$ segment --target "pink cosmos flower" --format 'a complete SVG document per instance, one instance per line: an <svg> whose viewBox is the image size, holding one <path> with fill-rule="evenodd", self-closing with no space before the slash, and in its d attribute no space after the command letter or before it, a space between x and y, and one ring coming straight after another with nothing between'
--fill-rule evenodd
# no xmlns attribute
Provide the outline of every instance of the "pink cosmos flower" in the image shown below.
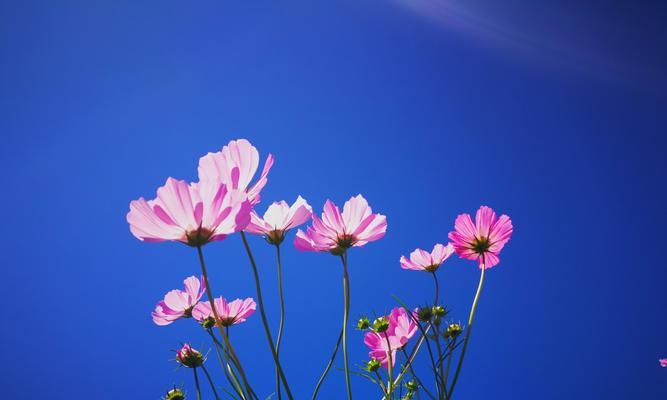
<svg viewBox="0 0 667 400"><path fill-rule="evenodd" d="M663 359L660 359L659 362L662 368L663 367L667 367L667 358Z"/></svg>
<svg viewBox="0 0 667 400"><path fill-rule="evenodd" d="M476 213L475 223L473 223L470 214L462 214L457 217L455 223L455 230L449 233L449 238L452 242L456 253L462 258L473 260L478 260L480 268L491 268L499 263L499 253L511 237L513 230L512 222L507 215L502 215L497 219L496 214L491 208L482 205Z"/></svg>
<svg viewBox="0 0 667 400"><path fill-rule="evenodd" d="M299 195L297 199L291 207L285 201L275 202L270 205L262 218L254 210L251 214L251 221L246 230L247 232L264 235L271 244L280 244L284 239L286 231L304 223L312 217L312 207Z"/></svg>
<svg viewBox="0 0 667 400"><path fill-rule="evenodd" d="M345 202L342 214L336 205L329 200L326 201L321 219L313 214L313 222L306 232L299 230L296 235L294 244L297 249L303 251L326 251L337 255L341 254L350 247L358 247L379 239L385 235L387 224L385 215L373 214L371 208L364 197L360 194Z"/></svg>
<svg viewBox="0 0 667 400"><path fill-rule="evenodd" d="M190 317L193 309L205 292L203 278L199 278L192 276L184 280L185 291L176 289L170 291L165 295L164 300L159 302L152 313L152 318L155 324L162 326L168 325L180 318L186 318Z"/></svg>
<svg viewBox="0 0 667 400"><path fill-rule="evenodd" d="M404 256L401 256L400 260L400 264L403 269L412 270L417 270L431 272L435 272L443 262L453 254L454 250L454 246L450 243L446 245L436 244L431 253L418 248L410 254L410 259L408 259Z"/></svg>
<svg viewBox="0 0 667 400"><path fill-rule="evenodd" d="M200 181L209 181L226 184L232 189L237 189L247 193L249 201L254 205L260 201L260 192L267 183L267 176L274 162L274 157L270 153L266 160L261 175L256 183L250 187L250 183L259 165L259 152L247 139L231 140L220 152L209 153L201 158L199 162L198 172Z"/></svg>
<svg viewBox="0 0 667 400"><path fill-rule="evenodd" d="M230 234L244 229L250 221L251 204L244 193L237 190L230 190L223 184L210 182L188 183L169 177L163 187L158 188L156 199L147 201L143 198L131 202L127 218L132 234L140 240L149 242L178 241L193 246L200 246L212 241L221 240Z"/></svg>
<svg viewBox="0 0 667 400"><path fill-rule="evenodd" d="M414 336L418 329L418 327L413 318L406 312L404 308L393 308L387 318L389 322L389 327L386 332L378 333L372 331L368 332L364 335L364 342L370 350L369 355L371 358L380 361L384 368L388 368L389 362L388 354L391 350L392 368L396 361L396 352L408 343L407 342Z"/></svg>
<svg viewBox="0 0 667 400"><path fill-rule="evenodd" d="M225 327L245 322L248 317L253 314L256 309L256 304L252 298L246 298L245 300L239 299L229 302L224 297L219 297L214 300L215 308L220 319L220 324ZM214 316L209 302L201 302L195 306L192 312L192 316L202 324L207 320L213 322Z"/></svg>

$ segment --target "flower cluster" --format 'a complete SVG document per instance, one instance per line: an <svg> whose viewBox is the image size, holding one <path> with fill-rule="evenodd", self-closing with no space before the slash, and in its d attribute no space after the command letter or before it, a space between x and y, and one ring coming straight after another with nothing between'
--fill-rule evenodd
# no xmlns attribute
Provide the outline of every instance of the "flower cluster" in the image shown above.
<svg viewBox="0 0 667 400"><path fill-rule="evenodd" d="M251 386L251 379L230 339L229 328L247 321L258 309L275 368L277 398L294 398L280 359L281 341L284 329L285 306L281 270L281 248L289 232L310 221L308 228L297 230L292 243L297 250L328 253L339 257L342 264L343 302L343 323L335 350L312 395L315 400L342 343L343 366L347 399L353 398L348 355L347 329L351 303L349 287L349 250L382 239L387 231L387 217L374 211L361 193L352 197L340 208L330 200L326 200L321 215L316 215L306 200L299 195L291 205L283 200L271 203L262 215L257 209L275 159L269 153L256 181L260 160L259 151L246 139L231 141L219 151L201 156L197 170L198 181L190 182L169 177L152 200L141 198L130 202L127 218L132 235L144 242L179 242L196 249L201 272L184 280L184 288L169 290L155 307L151 315L156 326L167 326L180 319L191 318L205 329L201 330L211 339L229 387L224 390L239 399L256 399L260 397ZM507 215L497 216L491 208L483 206L477 211L474 222L470 214L461 214L456 219L447 244L437 243L431 252L418 248L398 260L402 269L430 272L434 280L434 302L414 309L402 305L371 321L365 317L358 319L357 328L364 331L363 341L369 350L369 359L365 365L366 376L380 388L384 399L410 399L421 391L434 398L427 386L417 376L413 365L423 344L427 344L438 397L451 399L469 341L470 333L486 270L499 264L501 251L512 235L512 222ZM240 234L253 273L257 302L251 297L229 301L224 297L214 295L203 252L204 245L223 240L233 234ZM445 320L449 310L438 303L439 290L437 274L441 267L454 253L464 259L476 261L481 269L480 281L465 328L459 323ZM277 333L272 331L264 305L259 273L246 233L258 235L275 248L278 268L277 282L280 307L280 321ZM193 372L198 398L201 398L198 370L203 371L215 398L219 398L216 385L206 367L206 356L186 342L176 353L176 361ZM442 364L450 365L459 346L461 350L450 385ZM174 387L164 398L172 400L185 399L184 390ZM431 353L431 342L438 351Z"/></svg>

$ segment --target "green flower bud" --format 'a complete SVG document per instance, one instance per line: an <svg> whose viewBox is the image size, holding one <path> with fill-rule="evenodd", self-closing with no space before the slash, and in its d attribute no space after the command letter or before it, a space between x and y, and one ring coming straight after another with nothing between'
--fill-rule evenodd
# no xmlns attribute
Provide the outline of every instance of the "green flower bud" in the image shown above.
<svg viewBox="0 0 667 400"><path fill-rule="evenodd" d="M389 327L389 322L387 318L385 317L380 317L376 319L375 319L373 323L373 331L377 332L378 333L382 333L387 331Z"/></svg>
<svg viewBox="0 0 667 400"><path fill-rule="evenodd" d="M212 317L207 317L201 321L201 325L206 329L208 329L212 328L216 325L215 323L215 319Z"/></svg>
<svg viewBox="0 0 667 400"><path fill-rule="evenodd" d="M411 391L417 391L419 386L416 380L411 380L406 383L406 388Z"/></svg>
<svg viewBox="0 0 667 400"><path fill-rule="evenodd" d="M173 389L168 391L163 399L164 400L185 400L186 398L183 391L181 389L174 387Z"/></svg>
<svg viewBox="0 0 667 400"><path fill-rule="evenodd" d="M433 312L431 307L422 307L418 309L418 319L423 322L429 322L433 316Z"/></svg>
<svg viewBox="0 0 667 400"><path fill-rule="evenodd" d="M177 351L177 361L182 365L189 368L196 368L200 366L205 362L204 357L201 352L193 348L189 344L185 343L181 349Z"/></svg>
<svg viewBox="0 0 667 400"><path fill-rule="evenodd" d="M461 334L463 329L461 325L458 323L453 323L448 326L446 332L445 330L444 336L445 338L449 338L456 339Z"/></svg>
<svg viewBox="0 0 667 400"><path fill-rule="evenodd" d="M436 305L436 306L433 307L433 314L437 317L441 317L445 315L446 314L446 310L445 307Z"/></svg>
<svg viewBox="0 0 667 400"><path fill-rule="evenodd" d="M370 322L368 318L367 317L363 317L359 319L357 325L357 329L361 330L365 330L369 328L370 326Z"/></svg>
<svg viewBox="0 0 667 400"><path fill-rule="evenodd" d="M372 359L367 362L365 369L368 372L374 372L380 369L381 365L381 362L375 359Z"/></svg>

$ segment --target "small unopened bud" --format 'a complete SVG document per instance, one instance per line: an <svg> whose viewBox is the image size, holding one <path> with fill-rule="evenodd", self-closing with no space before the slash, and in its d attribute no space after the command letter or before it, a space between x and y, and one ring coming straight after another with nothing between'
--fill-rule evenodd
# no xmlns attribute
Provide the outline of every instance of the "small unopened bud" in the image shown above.
<svg viewBox="0 0 667 400"><path fill-rule="evenodd" d="M372 359L368 361L366 365L365 370L369 372L374 372L380 369L381 365L381 362L375 359Z"/></svg>
<svg viewBox="0 0 667 400"><path fill-rule="evenodd" d="M446 314L446 310L443 306L439 306L437 305L433 307L433 314L437 317L441 317L445 315Z"/></svg>
<svg viewBox="0 0 667 400"><path fill-rule="evenodd" d="M389 322L387 318L385 317L380 317L376 319L375 319L373 323L373 331L377 332L378 333L382 333L386 331L389 327Z"/></svg>
<svg viewBox="0 0 667 400"><path fill-rule="evenodd" d="M461 334L463 329L462 326L458 323L453 323L448 325L447 329L444 334L445 339L446 338L450 338L455 339Z"/></svg>
<svg viewBox="0 0 667 400"><path fill-rule="evenodd" d="M423 322L429 322L431 319L433 315L432 308L430 307L422 307L420 308L419 308L417 313L418 317L419 320Z"/></svg>
<svg viewBox="0 0 667 400"><path fill-rule="evenodd" d="M173 389L168 391L163 399L166 400L185 400L186 398L183 391L181 389L174 387Z"/></svg>
<svg viewBox="0 0 667 400"><path fill-rule="evenodd" d="M184 366L190 368L196 368L202 365L204 361L203 355L198 351L194 349L188 344L186 342L181 349L176 351L177 357L177 361Z"/></svg>
<svg viewBox="0 0 667 400"><path fill-rule="evenodd" d="M406 383L406 388L411 391L417 391L419 386L416 380L411 380Z"/></svg>
<svg viewBox="0 0 667 400"><path fill-rule="evenodd" d="M215 319L212 317L205 317L201 322L202 327L206 328L204 329L209 329L214 327L216 325L215 323Z"/></svg>
<svg viewBox="0 0 667 400"><path fill-rule="evenodd" d="M367 317L363 317L359 319L357 325L357 329L361 330L365 330L369 328L370 326L370 322L368 318Z"/></svg>

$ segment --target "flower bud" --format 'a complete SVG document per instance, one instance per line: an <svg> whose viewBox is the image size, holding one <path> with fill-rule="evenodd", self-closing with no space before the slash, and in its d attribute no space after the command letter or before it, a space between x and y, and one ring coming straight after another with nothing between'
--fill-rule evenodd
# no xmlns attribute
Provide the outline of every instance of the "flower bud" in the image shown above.
<svg viewBox="0 0 667 400"><path fill-rule="evenodd" d="M194 349L188 344L186 342L181 349L176 351L177 357L177 361L184 366L190 368L196 368L202 365L204 361L203 355L198 351Z"/></svg>
<svg viewBox="0 0 667 400"><path fill-rule="evenodd" d="M365 330L369 328L370 326L370 322L368 318L367 317L363 317L359 319L357 325L357 329L361 330Z"/></svg>
<svg viewBox="0 0 667 400"><path fill-rule="evenodd" d="M433 314L437 317L441 317L445 315L446 313L446 309L442 306L437 305L433 307Z"/></svg>
<svg viewBox="0 0 667 400"><path fill-rule="evenodd" d="M446 338L450 338L455 339L461 334L463 329L461 325L458 323L453 323L448 326L446 332L445 330L444 337Z"/></svg>
<svg viewBox="0 0 667 400"><path fill-rule="evenodd" d="M420 307L417 312L418 319L423 322L429 322L431 319L433 315L432 308L427 306L428 307Z"/></svg>
<svg viewBox="0 0 667 400"><path fill-rule="evenodd" d="M168 391L163 400L185 400L186 398L183 391L179 388L174 387L173 389Z"/></svg>
<svg viewBox="0 0 667 400"><path fill-rule="evenodd" d="M374 372L380 369L381 365L381 362L375 359L372 359L368 361L366 365L365 370L369 372Z"/></svg>
<svg viewBox="0 0 667 400"><path fill-rule="evenodd" d="M373 323L373 328L371 329L377 333L382 333L387 331L389 327L389 322L387 318L385 317L380 317L376 319L375 319Z"/></svg>
<svg viewBox="0 0 667 400"><path fill-rule="evenodd" d="M406 383L406 388L411 391L417 391L419 386L416 380L411 380Z"/></svg>
<svg viewBox="0 0 667 400"><path fill-rule="evenodd" d="M200 322L203 328L208 329L212 328L216 325L215 323L215 319L212 317L206 317Z"/></svg>

